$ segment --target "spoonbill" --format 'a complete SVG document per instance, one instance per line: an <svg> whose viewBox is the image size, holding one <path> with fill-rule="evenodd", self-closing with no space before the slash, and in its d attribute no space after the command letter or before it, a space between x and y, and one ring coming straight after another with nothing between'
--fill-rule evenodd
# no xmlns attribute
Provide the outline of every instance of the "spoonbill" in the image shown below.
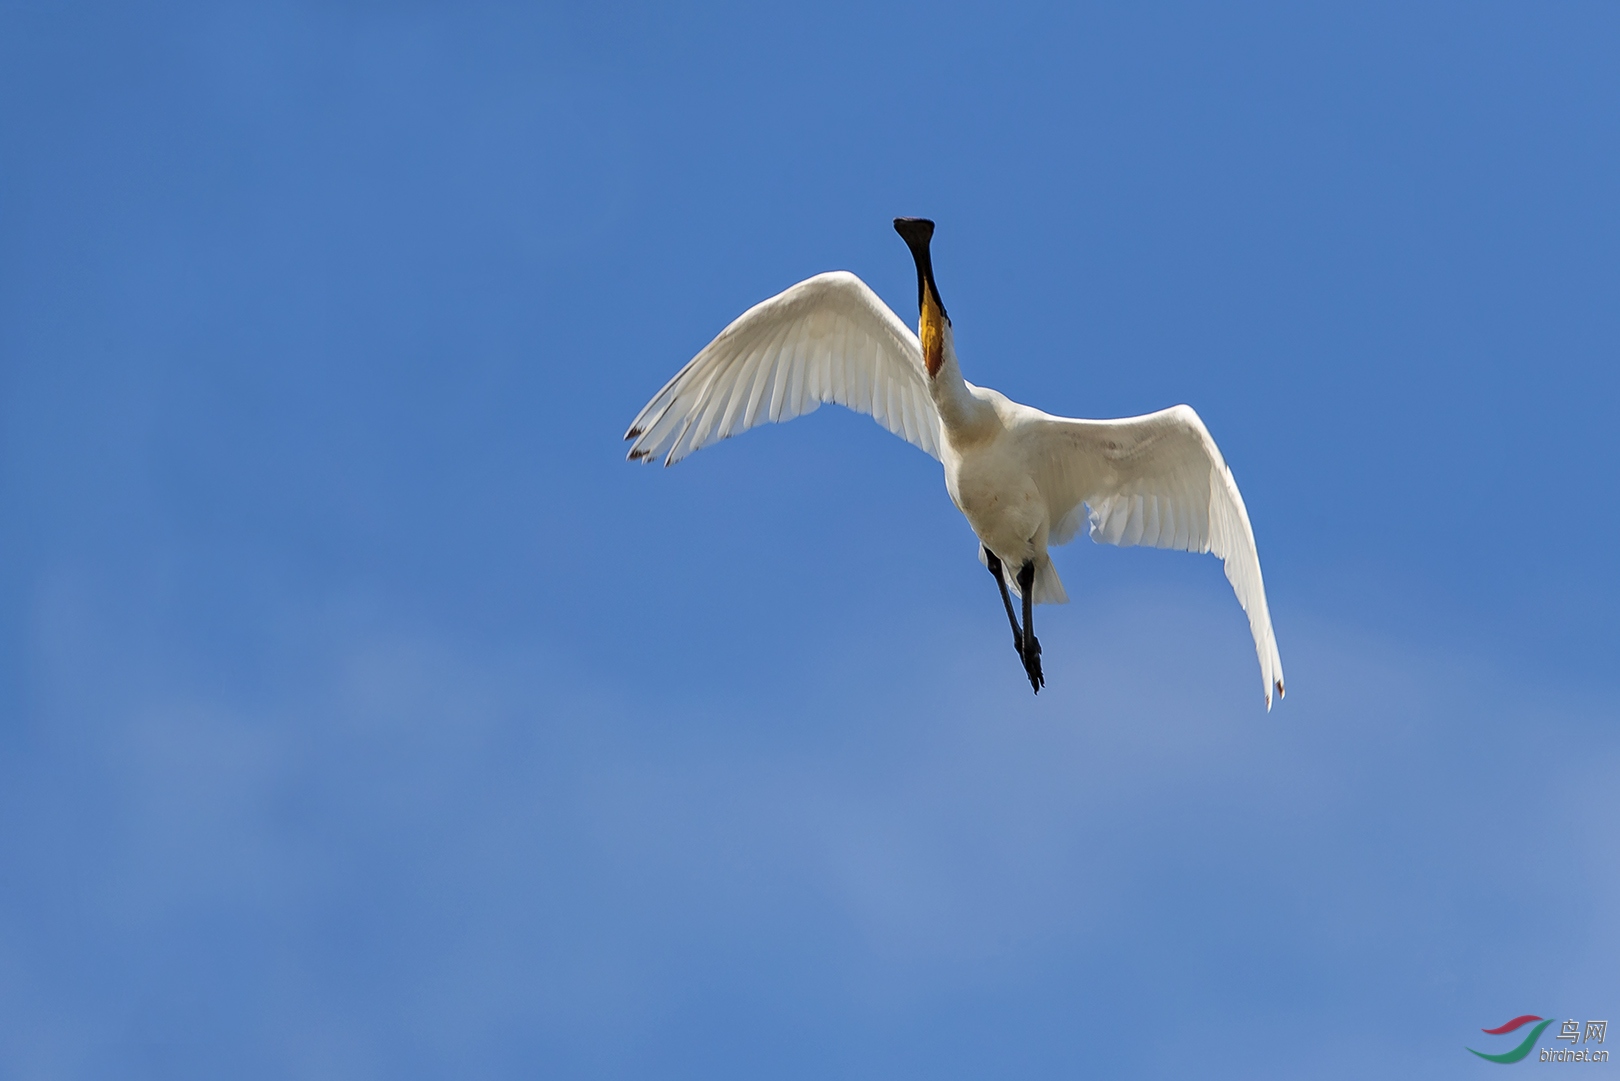
<svg viewBox="0 0 1620 1081"><path fill-rule="evenodd" d="M1068 601L1047 549L1071 541L1083 520L1097 543L1215 553L1247 616L1259 659L1267 709L1286 692L1253 533L1238 485L1208 430L1191 406L1179 405L1143 416L1109 420L1072 419L1046 413L964 380L931 263L932 220L896 217L893 224L915 258L920 323L916 334L859 278L846 270L817 274L748 309L696 355L648 402L628 428L629 460L676 463L694 451L763 423L787 421L831 401L865 414L941 462L947 491L979 540L979 556L997 583L1018 655L1035 694L1044 686L1040 644L1033 631L1033 605ZM1021 600L1022 622L1013 603L1014 594Z"/></svg>

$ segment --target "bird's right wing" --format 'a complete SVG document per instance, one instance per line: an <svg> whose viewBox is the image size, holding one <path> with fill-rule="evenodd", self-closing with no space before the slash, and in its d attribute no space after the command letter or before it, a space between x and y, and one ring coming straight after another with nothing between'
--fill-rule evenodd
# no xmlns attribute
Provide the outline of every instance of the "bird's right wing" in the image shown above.
<svg viewBox="0 0 1620 1081"><path fill-rule="evenodd" d="M1270 618L1254 535L1240 491L1214 440L1193 408L1182 405L1139 417L1100 421L1056 417L1028 408L1021 433L1027 455L1054 522L1052 543L1065 544L1078 528L1081 510L1086 508L1092 540L1124 547L1139 545L1215 554L1223 560L1225 573L1249 621L1263 677L1267 707L1284 693L1283 672Z"/></svg>
<svg viewBox="0 0 1620 1081"><path fill-rule="evenodd" d="M638 415L624 438L633 441L628 458L649 461L661 455L670 466L691 452L762 423L785 421L812 411L829 401L872 416L882 425L936 458L940 457L939 416L933 402L918 337L853 273L837 271L816 275L749 309L734 321L675 375Z"/></svg>

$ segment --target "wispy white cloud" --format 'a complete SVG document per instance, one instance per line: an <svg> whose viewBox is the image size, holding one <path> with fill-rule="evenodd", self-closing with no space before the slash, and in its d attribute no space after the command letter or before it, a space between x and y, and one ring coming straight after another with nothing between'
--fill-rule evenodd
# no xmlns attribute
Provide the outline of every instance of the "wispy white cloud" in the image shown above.
<svg viewBox="0 0 1620 1081"><path fill-rule="evenodd" d="M58 806L37 818L43 843L12 852L31 879L12 904L66 907L67 916L24 941L14 907L6 995L43 1004L8 1025L12 1067L50 1060L87 1029L117 1048L146 1030L184 1043L186 1008L205 1011L289 1068L380 1073L541 1043L579 1063L639 1063L675 1026L712 1023L739 994L768 1016L830 1010L860 1031L887 1016L950 1029L973 1004L1054 995L1099 1009L1109 1025L1133 1009L1157 1012L1171 1041L1204 1036L1199 1010L1259 1041L1277 1010L1325 1025L1383 1022L1392 1004L1442 1017L1493 1011L1516 993L1590 998L1614 943L1612 802L1601 779L1615 761L1612 703L1562 698L1498 666L1293 617L1285 643L1293 692L1270 716L1260 708L1246 643L1227 606L1158 594L1094 598L1087 618L1047 623L1048 691L1036 700L1020 686L1012 653L975 623L921 626L942 665L892 686L850 686L836 675L841 651L876 647L855 636L810 659L830 674L808 701L761 706L741 739L729 714L718 727L692 686L681 700L625 691L539 646L490 651L427 628L403 632L386 620L311 610L286 623L308 661L277 694L239 696L196 680L185 656L81 639L49 673L53 739L13 768L12 815L30 813L64 771L95 774L99 805L81 816ZM109 950L116 973L98 1001L84 1001L54 966L95 964ZM1434 1036L1413 1031L1402 1046L1421 1051Z"/></svg>

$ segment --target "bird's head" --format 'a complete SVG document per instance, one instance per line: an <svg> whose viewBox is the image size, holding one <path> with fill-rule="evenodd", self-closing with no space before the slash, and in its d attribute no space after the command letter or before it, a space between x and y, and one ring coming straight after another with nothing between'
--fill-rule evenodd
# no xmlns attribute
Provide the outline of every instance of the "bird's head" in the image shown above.
<svg viewBox="0 0 1620 1081"><path fill-rule="evenodd" d="M925 363L930 379L937 375L943 363L946 337L950 323L935 283L931 267L930 244L935 225L930 219L901 217L893 220L894 228L907 244L914 258L918 275L919 305L920 314L918 335L922 345Z"/></svg>

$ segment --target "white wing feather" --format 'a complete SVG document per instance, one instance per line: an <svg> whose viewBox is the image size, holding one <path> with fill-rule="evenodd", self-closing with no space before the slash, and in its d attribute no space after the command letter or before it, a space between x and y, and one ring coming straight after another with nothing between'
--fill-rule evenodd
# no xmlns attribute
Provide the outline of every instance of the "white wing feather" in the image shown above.
<svg viewBox="0 0 1620 1081"><path fill-rule="evenodd" d="M784 421L811 412L830 401L871 416L888 429L936 458L940 457L939 415L931 398L919 340L863 281L850 272L838 271L816 275L753 307L736 319L674 376L637 416L624 438L633 441L628 458L649 461L661 455L670 466L695 450L763 423Z"/></svg>
<svg viewBox="0 0 1620 1081"><path fill-rule="evenodd" d="M1182 405L1140 417L1101 421L1061 418L1035 411L1023 428L1026 450L1053 522L1051 543L1065 544L1076 532L1082 507L1087 507L1091 538L1099 543L1214 553L1224 561L1225 574L1248 617L1264 681L1267 707L1285 693L1283 672L1269 614L1254 535L1240 491L1217 446L1193 408Z"/></svg>

